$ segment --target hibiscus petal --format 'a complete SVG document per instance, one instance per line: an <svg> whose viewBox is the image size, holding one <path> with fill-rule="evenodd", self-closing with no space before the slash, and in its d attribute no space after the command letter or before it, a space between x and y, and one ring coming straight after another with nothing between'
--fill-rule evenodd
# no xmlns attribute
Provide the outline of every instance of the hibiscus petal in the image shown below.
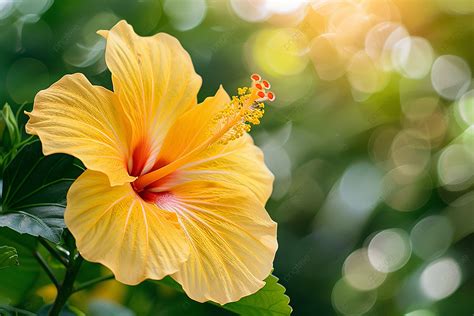
<svg viewBox="0 0 474 316"><path fill-rule="evenodd" d="M145 146L149 152L149 158L145 164L143 173L152 167L160 146L167 132L177 117L197 103L197 94L201 84L201 78L195 72L189 55L175 38L162 32L150 37L141 37L136 34L131 26L122 20L109 31L102 31L98 33L107 38L106 53L106 62L112 74L114 89L118 96L130 122L133 135L133 146L140 146L145 139L151 142Z"/></svg>
<svg viewBox="0 0 474 316"><path fill-rule="evenodd" d="M215 96L206 98L203 102L180 116L174 123L167 134L165 138L158 158L159 164L164 165L183 157L201 144L210 136L213 125L213 119L217 113L221 110L230 102L230 98L221 85Z"/></svg>
<svg viewBox="0 0 474 316"><path fill-rule="evenodd" d="M220 144L215 144L189 160L189 162L179 168L171 177L172 181L159 181L156 190L164 191L174 184L195 180L208 180L221 182L222 185L228 184L239 184L248 188L255 194L263 206L271 195L274 177L265 165L262 151L254 145L252 138L248 133L243 136L224 145ZM205 141L209 136L214 116L223 109L230 99L224 89L220 87L215 96L209 98L191 110L182 115L173 125L166 137L158 158L159 165L165 165L187 155Z"/></svg>
<svg viewBox="0 0 474 316"><path fill-rule="evenodd" d="M197 157L192 161L179 169L175 177L176 181L209 180L219 182L223 186L235 184L245 187L255 194L262 205L265 205L271 194L274 177L265 164L263 154L260 148L254 145L252 137L248 134L244 134L243 136L224 145L217 145L210 148Z"/></svg>
<svg viewBox="0 0 474 316"><path fill-rule="evenodd" d="M87 168L106 173L112 185L118 185L131 181L135 178L128 175L126 164L126 154L128 150L126 138L124 134L123 123L120 118L118 102L113 92L98 86L94 86L81 74L74 74L65 76L48 88L39 92L35 98L33 111L28 114L30 118L26 126L27 133L38 135L43 145L43 151L45 155L56 153L65 153L76 157L82 161Z"/></svg>
<svg viewBox="0 0 474 316"><path fill-rule="evenodd" d="M172 198L161 200L157 203L162 208L175 211L186 234L191 250L188 261L184 263L179 271L173 275L174 279L181 284L188 296L197 301L202 302L209 300L223 304L238 300L242 297L254 293L264 286L264 279L270 274L277 246L276 237L276 225L268 215L263 206L253 193L241 186L228 185L224 187L217 182L203 181L193 181L177 186L171 190Z"/></svg>
<svg viewBox="0 0 474 316"><path fill-rule="evenodd" d="M67 197L67 208L65 212L65 223L75 238L79 252L86 260L101 263L112 270L117 280L123 283L131 285L137 284L145 279L159 279L177 271L179 266L188 258L189 248L183 232L179 225L175 214L161 209L154 204L144 202L133 190L130 184L111 187L108 182L106 176L101 173L87 170L72 184Z"/></svg>

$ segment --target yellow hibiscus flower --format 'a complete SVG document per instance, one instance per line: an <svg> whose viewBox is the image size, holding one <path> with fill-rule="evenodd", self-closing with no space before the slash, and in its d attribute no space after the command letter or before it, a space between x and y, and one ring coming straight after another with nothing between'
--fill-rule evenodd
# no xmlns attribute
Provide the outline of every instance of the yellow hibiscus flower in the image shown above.
<svg viewBox="0 0 474 316"><path fill-rule="evenodd" d="M47 89L38 92L26 128L28 133L38 135L43 145L43 154L64 153L75 156L88 168L73 184L68 192L65 220L67 226L76 239L78 250L85 259L103 264L112 270L117 280L131 286L147 279L161 279L168 274L182 285L189 297L200 302L209 300L224 304L254 293L264 285L264 279L270 274L277 246L276 227L264 207L271 193L273 176L264 164L263 155L247 133L251 124L258 124L263 112L263 101L275 99L267 89L271 86L257 75L252 75L252 87L239 89L238 96L231 98L221 86L216 94L197 105L197 95L202 80L195 72L190 57L175 38L162 32L151 37L139 37L126 22L121 21L109 31L98 31L106 40L106 62L112 74L114 92L93 85L81 74L66 75Z"/></svg>

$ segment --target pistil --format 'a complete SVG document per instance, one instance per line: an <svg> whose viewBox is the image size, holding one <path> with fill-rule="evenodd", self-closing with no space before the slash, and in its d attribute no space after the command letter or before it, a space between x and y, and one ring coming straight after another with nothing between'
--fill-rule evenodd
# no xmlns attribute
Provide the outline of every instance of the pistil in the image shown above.
<svg viewBox="0 0 474 316"><path fill-rule="evenodd" d="M240 137L251 129L251 124L258 125L264 113L264 101L272 101L276 98L273 93L267 90L270 86L269 82L261 79L260 75L255 74L251 76L252 88L240 88L238 92L238 96L233 97L230 103L214 117L214 122L216 126L215 130L208 139L199 145L187 154L172 162L156 170L140 176L134 181L133 186L137 192L141 192L155 182L172 173L189 162L193 160L194 157L215 144L225 144Z"/></svg>

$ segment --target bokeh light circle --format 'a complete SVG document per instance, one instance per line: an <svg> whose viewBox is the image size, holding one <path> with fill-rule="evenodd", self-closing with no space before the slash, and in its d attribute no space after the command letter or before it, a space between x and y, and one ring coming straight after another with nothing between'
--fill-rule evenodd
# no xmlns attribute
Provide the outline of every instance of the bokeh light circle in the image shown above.
<svg viewBox="0 0 474 316"><path fill-rule="evenodd" d="M372 134L369 140L369 152L373 161L384 166L390 158L391 150L391 146L393 139L398 135L399 129L392 127L382 127L375 130Z"/></svg>
<svg viewBox="0 0 474 316"><path fill-rule="evenodd" d="M405 77L413 79L419 79L425 77L429 72L431 68L434 56L434 51L430 44L426 39L419 37L404 37L394 45L392 56L392 61L395 69Z"/></svg>
<svg viewBox="0 0 474 316"><path fill-rule="evenodd" d="M292 1L284 0L266 0L266 5L268 9L275 13L280 14L287 14L292 13L296 11L309 2L306 0L290 0Z"/></svg>
<svg viewBox="0 0 474 316"><path fill-rule="evenodd" d="M286 150L281 146L276 145L269 141L262 145L262 151L264 152L265 162L269 168L273 171L275 178L274 189L272 195L273 198L278 200L285 196L289 189L291 184L292 168L291 160Z"/></svg>
<svg viewBox="0 0 474 316"><path fill-rule="evenodd" d="M453 294L461 284L462 272L457 262L451 257L439 259L429 264L422 272L420 278L420 286L422 291L427 298L434 300L441 300Z"/></svg>
<svg viewBox="0 0 474 316"><path fill-rule="evenodd" d="M170 20L170 23L177 29L181 31L186 31L194 28L200 24L203 20L206 14L207 10L207 5L205 0L165 0L164 5L164 11Z"/></svg>
<svg viewBox="0 0 474 316"><path fill-rule="evenodd" d="M232 8L237 15L242 19L249 22L260 22L265 20L271 15L266 4L266 0L231 0L230 3Z"/></svg>
<svg viewBox="0 0 474 316"><path fill-rule="evenodd" d="M359 291L355 289L348 284L344 278L337 282L333 288L331 297L332 303L336 310L345 315L361 315L369 311L374 305L377 299L377 294L373 291Z"/></svg>
<svg viewBox="0 0 474 316"><path fill-rule="evenodd" d="M304 52L308 45L306 35L297 29L291 28L280 28L278 29L268 29L260 30L256 35L253 44L252 54L258 65L267 73L273 76L282 76L295 75L300 73L307 67L308 59Z"/></svg>
<svg viewBox="0 0 474 316"><path fill-rule="evenodd" d="M377 20L386 21L396 21L400 20L400 13L398 8L396 4L391 0L361 0L360 3L364 10L366 12L374 16Z"/></svg>
<svg viewBox="0 0 474 316"><path fill-rule="evenodd" d="M343 268L343 274L347 282L352 286L357 289L365 291L375 289L381 285L385 281L386 277L386 273L376 270L372 265L369 259L368 251L365 247L354 251L347 257L344 263Z"/></svg>
<svg viewBox="0 0 474 316"><path fill-rule="evenodd" d="M388 171L383 180L384 194L384 199L385 203L394 209L400 211L413 211L423 206L429 199L431 195L432 182L430 176L419 176L417 177L407 176L408 173L404 166L401 166ZM409 167L408 171L412 169Z"/></svg>
<svg viewBox="0 0 474 316"><path fill-rule="evenodd" d="M408 177L414 177L419 175L425 171L429 164L431 158L430 147L430 143L425 139L416 131L407 129L398 133L392 143L391 150L391 157L394 167L402 174Z"/></svg>
<svg viewBox="0 0 474 316"><path fill-rule="evenodd" d="M449 219L441 215L433 215L420 220L412 229L410 235L413 251L420 258L427 260L441 256L450 247L452 240L454 231Z"/></svg>
<svg viewBox="0 0 474 316"><path fill-rule="evenodd" d="M32 14L36 15L40 15L49 9L49 7L53 4L54 0L22 0L20 1L13 1L16 5L17 10L23 14L25 15Z"/></svg>
<svg viewBox="0 0 474 316"><path fill-rule="evenodd" d="M387 273L396 271L403 267L409 260L411 253L411 248L408 234L404 230L398 229L388 229L378 233L373 237L368 246L368 257L370 262L375 269L381 272Z"/></svg>
<svg viewBox="0 0 474 316"><path fill-rule="evenodd" d="M437 169L440 182L448 189L458 191L469 187L474 182L474 151L470 148L462 144L454 144L445 148L441 154L438 161Z"/></svg>
<svg viewBox="0 0 474 316"><path fill-rule="evenodd" d="M458 112L462 120L467 124L473 127L474 123L474 90L470 90L463 95L458 102L457 106Z"/></svg>
<svg viewBox="0 0 474 316"><path fill-rule="evenodd" d="M439 97L431 96L424 97L414 98L401 103L402 110L405 117L411 120L420 120L425 119L432 115L439 106Z"/></svg>
<svg viewBox="0 0 474 316"><path fill-rule="evenodd" d="M471 80L471 71L468 64L462 58L452 55L444 55L437 58L433 64L431 72L431 79L433 87L439 95L449 100L453 100L465 93L469 87Z"/></svg>
<svg viewBox="0 0 474 316"><path fill-rule="evenodd" d="M366 93L373 93L378 91L384 88L388 81L388 77L386 73L382 71L380 71L376 65L370 57L363 50L353 56L347 68L348 79L352 87L357 90Z"/></svg>
<svg viewBox="0 0 474 316"><path fill-rule="evenodd" d="M365 50L368 55L375 61L379 61L382 56L384 50L385 44L389 36L396 30L402 27L400 24L391 22L382 22L372 27L370 31L366 34L365 41Z"/></svg>
<svg viewBox="0 0 474 316"><path fill-rule="evenodd" d="M81 68L88 68L87 71L91 73L97 74L105 71L106 67L104 56L105 46L105 39L97 35L94 30L109 29L117 23L120 19L118 16L110 12L100 12L89 19L82 27L72 43L67 46L63 53L63 60L68 64L74 67ZM72 29L71 31L73 35L80 29L77 26L76 29Z"/></svg>
<svg viewBox="0 0 474 316"><path fill-rule="evenodd" d="M331 81L340 78L345 74L347 63L346 59L337 48L337 44L335 41L334 34L324 34L314 38L311 42L309 54L318 75L322 80Z"/></svg>
<svg viewBox="0 0 474 316"><path fill-rule="evenodd" d="M434 316L438 315L429 310L423 309L418 309L420 310L415 310L405 314L404 316Z"/></svg>
<svg viewBox="0 0 474 316"><path fill-rule="evenodd" d="M373 165L367 162L363 161L352 164L346 171L345 171L341 179L339 190L340 196L347 206L349 208L357 212L363 212L375 208L379 201L381 196L381 175Z"/></svg>
<svg viewBox="0 0 474 316"><path fill-rule="evenodd" d="M14 9L14 5L13 7L14 1L12 0L0 0L0 20L4 19L10 16Z"/></svg>
<svg viewBox="0 0 474 316"><path fill-rule="evenodd" d="M389 21L385 21L374 26L367 34L365 38L365 51L382 70L389 71L393 70L392 56L395 45L402 39L409 37L409 33L402 24Z"/></svg>

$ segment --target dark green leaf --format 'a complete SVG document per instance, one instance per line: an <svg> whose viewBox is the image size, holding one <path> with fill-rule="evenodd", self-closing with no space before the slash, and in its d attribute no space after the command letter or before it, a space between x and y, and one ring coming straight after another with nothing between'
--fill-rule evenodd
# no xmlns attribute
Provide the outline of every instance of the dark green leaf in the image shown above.
<svg viewBox="0 0 474 316"><path fill-rule="evenodd" d="M5 170L3 184L3 201L0 213L0 226L8 227L20 233L25 233L35 236L41 236L55 243L59 242L62 231L65 226L63 218L67 191L74 180L83 171L74 164L74 159L70 156L58 154L46 157L42 155L40 142L36 141L23 148Z"/></svg>
<svg viewBox="0 0 474 316"><path fill-rule="evenodd" d="M234 302L220 306L225 309L236 313L240 315L259 316L264 316L291 315L292 309L289 303L290 299L285 293L286 289L282 285L278 283L278 278L270 274L265 280L266 284L264 287L254 294L243 298L237 302ZM183 292L182 287L170 277L167 277L157 283L173 288L178 291Z"/></svg>
<svg viewBox="0 0 474 316"><path fill-rule="evenodd" d="M17 304L23 302L26 297L30 295L40 274L40 268L36 260L32 254L36 246L36 239L28 235L21 235L8 228L0 228L0 244L4 245L7 244L15 248L18 254L20 265L0 270L0 302L4 302L12 304Z"/></svg>
<svg viewBox="0 0 474 316"><path fill-rule="evenodd" d="M0 269L8 267L15 266L19 265L18 258L18 254L15 248L7 246L0 246Z"/></svg>

